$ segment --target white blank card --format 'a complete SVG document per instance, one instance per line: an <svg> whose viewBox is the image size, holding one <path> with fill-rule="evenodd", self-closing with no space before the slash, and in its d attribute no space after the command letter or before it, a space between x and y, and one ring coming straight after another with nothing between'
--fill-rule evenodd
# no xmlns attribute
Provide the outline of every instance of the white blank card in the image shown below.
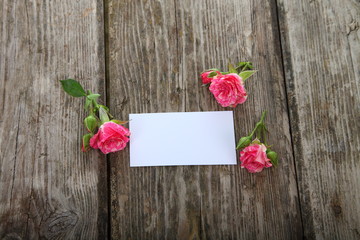
<svg viewBox="0 0 360 240"><path fill-rule="evenodd" d="M236 164L236 154L233 115L233 111L219 111L215 112L189 112L167 113L129 114L130 137L130 167L151 166L197 165L217 165Z"/></svg>

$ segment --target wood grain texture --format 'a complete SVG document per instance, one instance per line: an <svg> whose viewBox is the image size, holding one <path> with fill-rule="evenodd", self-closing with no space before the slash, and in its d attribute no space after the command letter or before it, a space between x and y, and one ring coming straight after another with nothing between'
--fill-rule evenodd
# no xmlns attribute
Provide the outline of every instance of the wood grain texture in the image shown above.
<svg viewBox="0 0 360 240"><path fill-rule="evenodd" d="M102 1L91 0L65 1L14 1L2 0L0 4L0 109L1 113L0 124L0 239L97 239L100 235L102 240L107 237L107 204L106 159L97 152L80 153L81 136L85 131L83 124L83 99L75 99L64 93L58 80L70 77L77 79L88 89L104 94L105 83L104 74L103 10Z"/></svg>
<svg viewBox="0 0 360 240"><path fill-rule="evenodd" d="M360 167L359 163L360 155L360 58L360 6L359 1L348 0L340 1L279 0L278 5L279 9L286 74L286 78L291 116L291 124L301 200L302 217L304 221L304 234L307 239L360 239L360 181Z"/></svg>
<svg viewBox="0 0 360 240"><path fill-rule="evenodd" d="M280 156L280 167L266 170L258 174L251 174L237 166L194 166L129 168L129 150L110 155L111 217L112 237L116 239L302 239L302 233L292 149L291 144L278 29L275 1L246 0L242 1L229 0L225 1L117 1L107 0L106 4L108 24L108 64L109 76L108 93L111 111L126 121L129 113L152 112L234 110L237 138L248 133L253 127L264 109L269 110L268 123L271 130L269 141ZM255 63L256 68L260 70L246 85L249 95L248 102L234 109L220 108L206 87L202 87L198 76L205 68L216 67L225 68L229 60L235 62L240 60L249 60Z"/></svg>

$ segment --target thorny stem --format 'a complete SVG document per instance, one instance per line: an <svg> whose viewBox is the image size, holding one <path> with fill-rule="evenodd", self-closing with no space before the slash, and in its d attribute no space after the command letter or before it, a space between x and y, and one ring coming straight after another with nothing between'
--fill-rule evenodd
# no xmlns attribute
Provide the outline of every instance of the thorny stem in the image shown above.
<svg viewBox="0 0 360 240"><path fill-rule="evenodd" d="M260 121L262 123L263 123L266 116L266 109L262 114Z"/></svg>
<svg viewBox="0 0 360 240"><path fill-rule="evenodd" d="M266 112L265 110L262 114L260 121L258 122L253 130L250 135L251 138L259 127L264 125L264 120L266 116Z"/></svg>

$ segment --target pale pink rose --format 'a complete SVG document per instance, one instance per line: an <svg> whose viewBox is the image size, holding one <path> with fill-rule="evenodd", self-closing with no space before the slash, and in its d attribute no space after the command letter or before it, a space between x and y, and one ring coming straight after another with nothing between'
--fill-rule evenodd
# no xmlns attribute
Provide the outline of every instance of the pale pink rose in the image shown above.
<svg viewBox="0 0 360 240"><path fill-rule="evenodd" d="M245 102L247 98L247 94L244 85L243 81L240 76L234 73L229 73L231 74L222 75L218 77L213 79L209 88L218 102L222 107L226 107L230 106L235 108L237 104L241 104Z"/></svg>
<svg viewBox="0 0 360 240"><path fill-rule="evenodd" d="M267 168L272 166L270 159L267 158L266 151L267 149L265 145L261 144L253 144L243 149L240 153L241 168L246 168L249 172L253 173L260 172L262 171L264 167Z"/></svg>
<svg viewBox="0 0 360 240"><path fill-rule="evenodd" d="M105 122L105 123L101 125L98 131L90 140L90 146L95 149L99 149L105 154L112 152L115 152L124 149L126 146L127 142L129 142L130 131L126 128L121 125L117 124L113 122Z"/></svg>

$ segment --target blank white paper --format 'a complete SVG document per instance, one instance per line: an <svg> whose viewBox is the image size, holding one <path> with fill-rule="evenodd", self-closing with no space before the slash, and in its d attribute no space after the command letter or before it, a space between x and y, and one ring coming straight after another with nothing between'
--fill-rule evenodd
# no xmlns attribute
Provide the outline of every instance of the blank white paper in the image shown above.
<svg viewBox="0 0 360 240"><path fill-rule="evenodd" d="M151 166L197 165L219 165L236 164L236 154L233 115L233 111L219 111L215 112L188 112L166 113L129 114L129 126L131 134L130 139L130 167Z"/></svg>

